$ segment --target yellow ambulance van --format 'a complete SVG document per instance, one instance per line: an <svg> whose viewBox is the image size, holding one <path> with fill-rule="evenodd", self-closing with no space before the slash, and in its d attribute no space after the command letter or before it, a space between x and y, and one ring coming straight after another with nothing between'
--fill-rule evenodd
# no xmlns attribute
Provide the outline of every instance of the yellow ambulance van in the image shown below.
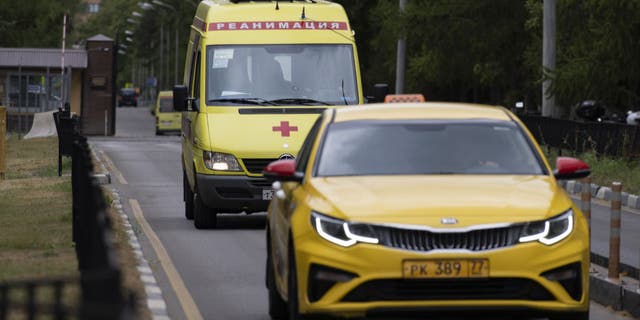
<svg viewBox="0 0 640 320"><path fill-rule="evenodd" d="M345 11L340 5L329 1L244 1L213 0L200 2L193 21L187 51L183 84L174 86L174 104L176 109L182 111L182 149L185 213L186 219L193 219L197 229L216 227L217 213L250 213L266 210L273 193L271 185L262 175L263 168L273 160L296 158L304 139L321 112L327 108L364 103L355 39Z"/></svg>
<svg viewBox="0 0 640 320"><path fill-rule="evenodd" d="M181 128L181 112L176 112L173 106L173 91L160 91L158 95L153 113L156 119L156 135L172 132L180 132Z"/></svg>

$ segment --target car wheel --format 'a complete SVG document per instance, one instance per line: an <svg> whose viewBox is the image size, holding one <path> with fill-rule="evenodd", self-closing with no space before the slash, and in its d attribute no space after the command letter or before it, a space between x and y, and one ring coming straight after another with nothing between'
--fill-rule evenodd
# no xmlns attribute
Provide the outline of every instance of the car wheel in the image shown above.
<svg viewBox="0 0 640 320"><path fill-rule="evenodd" d="M194 225L196 229L204 229L215 228L217 220L215 211L207 207L205 203L202 200L200 196L197 192L194 192L193 202L194 206L193 208L194 218Z"/></svg>
<svg viewBox="0 0 640 320"><path fill-rule="evenodd" d="M267 247L266 272L266 284L268 291L268 302L269 314L272 319L280 319L284 320L287 319L287 305L280 295L276 287L275 280L275 276L271 256L269 236L267 236Z"/></svg>
<svg viewBox="0 0 640 320"><path fill-rule="evenodd" d="M549 319L553 320L589 320L590 314L589 310L585 312L582 312L570 313L554 316Z"/></svg>
<svg viewBox="0 0 640 320"><path fill-rule="evenodd" d="M288 257L289 255L288 262L289 266L288 279L288 288L287 292L288 296L287 306L288 312L288 320L302 320L304 319L299 312L298 293L297 275L295 259L295 254L292 239L290 239Z"/></svg>
<svg viewBox="0 0 640 320"><path fill-rule="evenodd" d="M188 183L185 172L183 172L183 198L185 206L185 218L189 220L193 220L194 218L194 195Z"/></svg>

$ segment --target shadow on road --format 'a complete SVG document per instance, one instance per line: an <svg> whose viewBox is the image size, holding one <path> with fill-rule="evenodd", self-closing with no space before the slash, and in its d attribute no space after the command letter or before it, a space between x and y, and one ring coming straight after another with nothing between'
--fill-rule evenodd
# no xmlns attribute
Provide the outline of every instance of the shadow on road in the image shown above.
<svg viewBox="0 0 640 320"><path fill-rule="evenodd" d="M266 225L266 214L254 214L250 215L242 214L217 214L217 224L216 229L264 229Z"/></svg>

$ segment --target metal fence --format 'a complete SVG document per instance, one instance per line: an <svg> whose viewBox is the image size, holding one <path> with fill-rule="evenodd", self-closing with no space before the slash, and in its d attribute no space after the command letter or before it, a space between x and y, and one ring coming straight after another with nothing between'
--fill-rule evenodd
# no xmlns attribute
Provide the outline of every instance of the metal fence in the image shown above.
<svg viewBox="0 0 640 320"><path fill-rule="evenodd" d="M589 123L549 118L538 116L533 116L525 115L520 117L539 143L546 146L568 150L577 153L581 153L587 151L595 151L597 154L618 157L631 157L635 158L640 156L640 131L637 126L615 123Z"/></svg>
<svg viewBox="0 0 640 320"><path fill-rule="evenodd" d="M7 126L6 115L6 108L0 105L0 181L5 180L6 168L6 130Z"/></svg>
<svg viewBox="0 0 640 320"><path fill-rule="evenodd" d="M135 319L136 301L133 292L126 292L122 286L121 271L113 245L111 221L107 213L102 191L93 177L93 164L86 138L78 134L74 128L66 128L60 131L73 130L74 134L67 136L73 139L71 154L72 158L72 238L75 244L80 278L51 279L27 281L17 281L0 283L0 320L17 318L32 319L42 318L61 319ZM69 302L79 300L69 296L73 291L73 287L81 294L79 306ZM61 124L75 125L76 121L61 121ZM46 295L49 297L42 300L41 295Z"/></svg>

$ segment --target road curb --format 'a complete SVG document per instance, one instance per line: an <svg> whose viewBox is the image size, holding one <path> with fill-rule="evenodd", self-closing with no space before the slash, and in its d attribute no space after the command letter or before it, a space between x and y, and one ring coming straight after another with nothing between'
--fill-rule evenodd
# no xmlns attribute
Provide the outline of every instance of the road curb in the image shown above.
<svg viewBox="0 0 640 320"><path fill-rule="evenodd" d="M615 310L623 310L629 312L633 317L640 318L640 291L637 280L627 277L623 277L619 280L608 279L606 269L592 264L590 276L590 299L605 306L609 306Z"/></svg>
<svg viewBox="0 0 640 320"><path fill-rule="evenodd" d="M151 268L143 253L137 234L134 231L128 215L124 212L119 193L116 188L104 189L104 191L110 191L112 199L111 207L115 209L120 216L122 221L122 225L128 238L128 242L137 260L137 269L140 276L140 279L144 286L146 297L146 303L153 320L170 320L168 313L166 303L162 294L162 291L158 284ZM99 168L101 168L102 173L94 174L94 177L100 185L111 184L111 176L104 164L102 159L98 157L94 150L90 146L92 158L97 162Z"/></svg>
<svg viewBox="0 0 640 320"><path fill-rule="evenodd" d="M111 184L111 176L109 172L106 168L103 162L94 151L90 145L91 155L92 159L96 162L100 172L92 174L98 185L102 185Z"/></svg>
<svg viewBox="0 0 640 320"><path fill-rule="evenodd" d="M611 199L611 188L597 185L592 183L591 186L591 194L593 198L601 200L608 201ZM632 194L625 192L621 192L621 205L633 209L640 209L640 196ZM558 182L569 194L580 194L582 191L582 185L580 181L572 180Z"/></svg>
<svg viewBox="0 0 640 320"><path fill-rule="evenodd" d="M111 206L116 209L122 220L122 225L128 237L128 242L137 260L137 269L144 287L146 295L146 303L151 315L154 320L166 320L170 319L167 309L167 305L162 294L162 291L158 284L151 268L142 251L142 248L137 235L132 226L128 215L124 211L117 188L111 188L111 195L113 199Z"/></svg>

